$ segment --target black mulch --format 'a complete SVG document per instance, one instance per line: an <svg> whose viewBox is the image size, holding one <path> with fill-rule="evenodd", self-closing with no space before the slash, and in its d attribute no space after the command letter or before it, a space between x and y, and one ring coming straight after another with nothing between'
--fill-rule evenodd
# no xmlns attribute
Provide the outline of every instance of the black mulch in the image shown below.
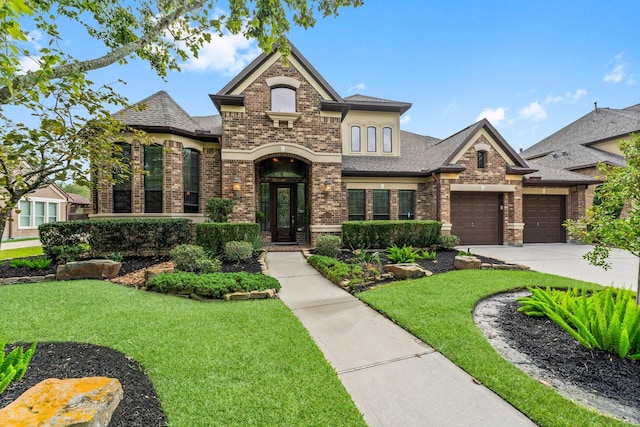
<svg viewBox="0 0 640 427"><path fill-rule="evenodd" d="M26 267L14 268L10 268L10 260L0 261L0 278L20 277L43 276L56 273L56 264L51 264L47 269L31 269ZM28 258L31 259L44 258L44 256L37 256Z"/></svg>
<svg viewBox="0 0 640 427"><path fill-rule="evenodd" d="M134 360L115 350L109 348L83 343L59 342L61 343L39 343L24 376L21 381L12 383L8 387L0 396L0 407L6 406L31 387L48 378L78 378L96 376L102 376L119 379L123 389L123 398L114 412L109 427L146 427L167 426L167 420L152 384L141 365ZM29 346L23 345L25 349Z"/></svg>
<svg viewBox="0 0 640 427"><path fill-rule="evenodd" d="M504 333L504 337L513 348L529 356L537 367L552 373L561 380L632 407L640 408L640 361L633 361L629 359L622 359L615 355L599 350L589 350L582 346L558 325L545 317L531 317L516 311L520 303L513 301L504 305L499 311L498 322Z"/></svg>

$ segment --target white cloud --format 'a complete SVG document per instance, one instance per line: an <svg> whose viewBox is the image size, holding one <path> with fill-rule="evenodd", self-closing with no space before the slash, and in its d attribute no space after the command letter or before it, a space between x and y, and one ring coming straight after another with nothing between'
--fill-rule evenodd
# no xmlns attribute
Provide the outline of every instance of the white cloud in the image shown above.
<svg viewBox="0 0 640 427"><path fill-rule="evenodd" d="M635 76L628 73L627 64L623 60L624 52L620 52L620 53L616 55L611 63L610 63L613 67L605 76L603 80L604 82L617 84L623 82L629 85L635 85Z"/></svg>
<svg viewBox="0 0 640 427"><path fill-rule="evenodd" d="M549 104L556 103L563 101L564 98L561 96L554 96L550 94L548 94L546 99L541 103L545 104Z"/></svg>
<svg viewBox="0 0 640 427"><path fill-rule="evenodd" d="M442 112L443 115L446 115L451 113L457 110L458 106L455 104L448 104L444 109Z"/></svg>
<svg viewBox="0 0 640 427"><path fill-rule="evenodd" d="M211 43L206 44L200 49L198 58L191 58L183 65L183 69L187 71L203 72L212 71L222 72L227 75L233 75L238 73L260 54L260 50L257 46L254 40L247 39L241 34L236 35L226 34L221 37L216 35L212 35Z"/></svg>
<svg viewBox="0 0 640 427"><path fill-rule="evenodd" d="M19 65L19 73L22 74L26 73L30 71L37 71L40 67L40 56L31 56L29 57L24 57L20 58Z"/></svg>
<svg viewBox="0 0 640 427"><path fill-rule="evenodd" d="M484 118L485 118L491 122L494 126L498 126L506 120L506 108L500 107L495 109L485 108L476 118L476 122Z"/></svg>
<svg viewBox="0 0 640 427"><path fill-rule="evenodd" d="M574 102L587 95L587 91L584 89L579 89L572 93L568 92L566 93L566 97L572 99Z"/></svg>
<svg viewBox="0 0 640 427"><path fill-rule="evenodd" d="M537 102L532 102L526 107L520 110L518 114L520 118L531 120L535 122L541 121L547 118L547 113L545 109Z"/></svg>
<svg viewBox="0 0 640 427"><path fill-rule="evenodd" d="M365 89L366 87L365 83L359 83L353 86L352 86L348 89L348 93L352 93L356 91L361 91Z"/></svg>
<svg viewBox="0 0 640 427"><path fill-rule="evenodd" d="M400 118L400 124L404 124L402 125L409 123L411 120L411 116L406 114Z"/></svg>

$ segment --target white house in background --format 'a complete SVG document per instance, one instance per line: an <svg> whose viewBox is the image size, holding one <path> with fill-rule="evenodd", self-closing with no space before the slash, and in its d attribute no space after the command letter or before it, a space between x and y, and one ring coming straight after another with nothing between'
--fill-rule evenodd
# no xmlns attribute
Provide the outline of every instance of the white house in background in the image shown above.
<svg viewBox="0 0 640 427"><path fill-rule="evenodd" d="M38 226L44 223L67 220L67 212L68 196L60 187L55 184L50 184L48 187L37 190L22 198L19 202L17 208L13 210L11 215L12 221L8 221L3 232L2 239L9 239L29 237L38 237ZM17 209L21 213L16 213Z"/></svg>

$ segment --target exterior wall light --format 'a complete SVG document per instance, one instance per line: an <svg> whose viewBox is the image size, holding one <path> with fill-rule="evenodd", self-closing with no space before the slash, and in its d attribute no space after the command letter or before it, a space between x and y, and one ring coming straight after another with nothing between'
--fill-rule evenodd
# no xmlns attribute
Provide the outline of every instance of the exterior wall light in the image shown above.
<svg viewBox="0 0 640 427"><path fill-rule="evenodd" d="M233 181L232 188L233 191L237 194L241 189L241 181L239 177L235 177Z"/></svg>
<svg viewBox="0 0 640 427"><path fill-rule="evenodd" d="M331 191L332 183L330 179L326 179L324 182L324 191L325 193L329 193Z"/></svg>

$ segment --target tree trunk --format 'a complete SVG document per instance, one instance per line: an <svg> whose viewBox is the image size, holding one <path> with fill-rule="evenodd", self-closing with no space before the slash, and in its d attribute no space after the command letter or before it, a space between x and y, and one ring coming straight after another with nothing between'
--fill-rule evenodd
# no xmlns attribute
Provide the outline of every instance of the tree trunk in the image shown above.
<svg viewBox="0 0 640 427"><path fill-rule="evenodd" d="M8 221L11 210L6 210L0 209L0 251L2 248L2 236L3 238L5 228Z"/></svg>
<svg viewBox="0 0 640 427"><path fill-rule="evenodd" d="M640 305L640 258L638 258L639 260L638 275L636 287L636 303L639 307Z"/></svg>

